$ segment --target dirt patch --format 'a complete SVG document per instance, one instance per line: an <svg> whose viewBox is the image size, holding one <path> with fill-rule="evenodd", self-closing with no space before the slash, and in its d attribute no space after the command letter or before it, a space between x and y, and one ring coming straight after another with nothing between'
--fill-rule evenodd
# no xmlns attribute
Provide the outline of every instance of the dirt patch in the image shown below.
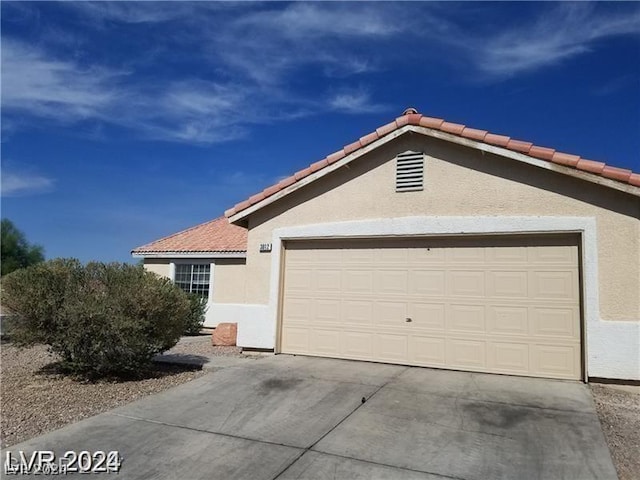
<svg viewBox="0 0 640 480"><path fill-rule="evenodd" d="M1 448L11 446L31 438L59 428L87 417L95 415L143 397L189 381L203 375L202 371L185 366L156 364L143 378L129 381L103 380L94 383L76 380L57 373L51 366L57 359L48 353L46 347L38 346L25 349L19 349L8 343L1 344L1 368L0 373L1 385L0 400Z"/></svg>
<svg viewBox="0 0 640 480"><path fill-rule="evenodd" d="M596 404L596 407L605 437L618 473L620 480L630 480L640 478L640 431L640 387L621 387L598 384L590 384Z"/></svg>

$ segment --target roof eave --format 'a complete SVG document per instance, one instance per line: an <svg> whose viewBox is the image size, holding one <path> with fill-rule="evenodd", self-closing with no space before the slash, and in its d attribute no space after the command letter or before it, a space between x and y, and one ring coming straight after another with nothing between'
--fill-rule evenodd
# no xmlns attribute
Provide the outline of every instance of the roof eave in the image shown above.
<svg viewBox="0 0 640 480"><path fill-rule="evenodd" d="M519 161L534 166L557 172L640 197L640 187L621 182L584 171L554 163L501 147L463 137L438 130L416 125L405 125L377 140L355 151L336 162L325 167L303 178L286 188L228 217L230 224L239 222L255 212L267 206L348 164L354 160L372 151L407 132L416 132L434 138L445 140L449 142Z"/></svg>
<svg viewBox="0 0 640 480"><path fill-rule="evenodd" d="M158 252L151 251L143 252L131 251L131 256L138 258L246 258L246 251L230 251L226 252L222 251L204 251L196 252L174 251L156 251Z"/></svg>

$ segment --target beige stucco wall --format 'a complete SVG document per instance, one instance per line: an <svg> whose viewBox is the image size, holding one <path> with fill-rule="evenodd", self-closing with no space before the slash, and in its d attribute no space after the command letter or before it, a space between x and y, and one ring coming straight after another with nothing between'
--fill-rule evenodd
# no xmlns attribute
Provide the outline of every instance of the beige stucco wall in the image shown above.
<svg viewBox="0 0 640 480"><path fill-rule="evenodd" d="M170 275L170 259L154 259L144 258L144 268L147 270L168 278Z"/></svg>
<svg viewBox="0 0 640 480"><path fill-rule="evenodd" d="M245 298L245 283L246 279L245 275L246 267L244 259L216 259L214 270L214 284L213 301L216 303L243 303Z"/></svg>
<svg viewBox="0 0 640 480"><path fill-rule="evenodd" d="M599 281L601 317L606 320L637 320L640 316L640 198L562 174L417 134L406 134L327 176L251 215L248 220L249 227L245 303L268 304L271 261L271 254L259 253L259 244L271 241L274 228L330 222L409 216L552 216L594 217L597 225ZM425 167L425 189L421 192L395 193L395 155L408 150L424 151L427 155Z"/></svg>

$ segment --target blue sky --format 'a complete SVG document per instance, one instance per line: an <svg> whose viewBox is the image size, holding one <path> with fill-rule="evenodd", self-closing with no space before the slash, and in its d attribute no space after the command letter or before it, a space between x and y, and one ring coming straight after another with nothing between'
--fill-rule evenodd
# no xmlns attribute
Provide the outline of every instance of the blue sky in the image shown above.
<svg viewBox="0 0 640 480"><path fill-rule="evenodd" d="M225 209L395 118L409 105L424 113L640 172L640 3L425 3L339 3L101 2L43 3L1 2L2 22L2 216L10 219L34 242L44 246L47 258L73 256L82 260L131 261L130 249L222 214Z"/></svg>

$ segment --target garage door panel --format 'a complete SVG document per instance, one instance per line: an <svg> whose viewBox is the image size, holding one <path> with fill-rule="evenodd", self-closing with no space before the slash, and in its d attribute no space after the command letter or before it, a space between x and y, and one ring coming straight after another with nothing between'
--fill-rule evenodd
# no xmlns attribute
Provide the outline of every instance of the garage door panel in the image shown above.
<svg viewBox="0 0 640 480"><path fill-rule="evenodd" d="M529 249L529 262L535 264L551 264L572 267L577 264L577 249L573 246L547 246Z"/></svg>
<svg viewBox="0 0 640 480"><path fill-rule="evenodd" d="M528 271L518 270L514 271L508 270L500 271L487 271L487 295L490 297L502 297L525 300L529 298L528 285Z"/></svg>
<svg viewBox="0 0 640 480"><path fill-rule="evenodd" d="M343 332L341 340L341 350L344 355L352 358L373 359L373 338L375 336L371 333L356 332L352 331Z"/></svg>
<svg viewBox="0 0 640 480"><path fill-rule="evenodd" d="M411 302L408 305L408 317L412 319L411 326L412 329L423 329L441 331L445 331L445 304Z"/></svg>
<svg viewBox="0 0 640 480"><path fill-rule="evenodd" d="M489 368L497 372L505 373L526 374L530 371L530 346L524 343L492 342L489 346L488 355Z"/></svg>
<svg viewBox="0 0 640 480"><path fill-rule="evenodd" d="M579 334L577 314L578 313L575 309L558 307L554 308L537 307L532 309L532 334L537 336L564 337L579 340Z"/></svg>
<svg viewBox="0 0 640 480"><path fill-rule="evenodd" d="M376 334L374 341L374 356L384 361L392 362L405 363L408 361L408 354L407 335L385 334Z"/></svg>
<svg viewBox="0 0 640 480"><path fill-rule="evenodd" d="M503 247L497 248L487 249L486 258L487 263L494 265L517 265L515 266L526 265L528 262L528 251L527 247Z"/></svg>
<svg viewBox="0 0 640 480"><path fill-rule="evenodd" d="M343 313L339 320L341 320L345 326L345 328L356 325L362 326L363 325L372 325L373 321L373 308L374 304L369 300L365 301L351 300L342 300L342 311Z"/></svg>
<svg viewBox="0 0 640 480"><path fill-rule="evenodd" d="M408 279L409 273L405 270L376 270L374 278L374 291L376 295L397 294L406 295L408 288Z"/></svg>
<svg viewBox="0 0 640 480"><path fill-rule="evenodd" d="M373 293L374 279L374 272L369 270L346 269L344 272L344 276L343 289L345 293L362 293L371 294Z"/></svg>
<svg viewBox="0 0 640 480"><path fill-rule="evenodd" d="M408 316L408 306L406 302L392 302L376 301L374 305L374 325L397 327L402 326L405 322L405 320Z"/></svg>
<svg viewBox="0 0 640 480"><path fill-rule="evenodd" d="M542 300L562 300L572 302L577 300L577 274L571 271L557 271L534 271L530 272L530 284L531 286L530 297Z"/></svg>
<svg viewBox="0 0 640 480"><path fill-rule="evenodd" d="M541 345L535 345L531 347L532 351L531 361L533 371L539 376L546 376L560 378L575 378L574 373L579 367L580 361L579 346Z"/></svg>
<svg viewBox="0 0 640 480"><path fill-rule="evenodd" d="M300 243L286 250L280 350L284 352L519 375L580 379L582 366L579 291L578 251L575 239L521 237L517 242L509 239L408 239Z"/></svg>
<svg viewBox="0 0 640 480"><path fill-rule="evenodd" d="M433 296L444 297L446 294L446 276L444 270L411 270L408 275L409 283L408 293L412 295Z"/></svg>
<svg viewBox="0 0 640 480"><path fill-rule="evenodd" d="M481 270L475 271L455 270L448 272L448 284L447 295L454 297L484 297L485 293L485 272Z"/></svg>
<svg viewBox="0 0 640 480"><path fill-rule="evenodd" d="M341 274L341 268L336 268L334 269L318 269L315 278L315 288L318 292L339 293L342 291Z"/></svg>
<svg viewBox="0 0 640 480"><path fill-rule="evenodd" d="M300 323L312 323L315 316L314 303L311 298L289 298L285 307L283 313L291 322Z"/></svg>
<svg viewBox="0 0 640 480"><path fill-rule="evenodd" d="M446 364L446 343L444 337L436 337L416 335L412 335L408 337L409 364L444 367Z"/></svg>
<svg viewBox="0 0 640 480"><path fill-rule="evenodd" d="M282 349L291 353L305 353L310 351L308 338L310 330L303 327L290 326L282 333Z"/></svg>
<svg viewBox="0 0 640 480"><path fill-rule="evenodd" d="M341 332L340 330L336 330L314 329L312 334L309 339L310 349L311 351L316 352L321 355L326 355L331 356L340 354L340 342Z"/></svg>
<svg viewBox="0 0 640 480"><path fill-rule="evenodd" d="M529 311L528 307L511 306L501 305L494 305L487 307L487 333L493 335L511 335L526 336L530 335L529 320Z"/></svg>
<svg viewBox="0 0 640 480"><path fill-rule="evenodd" d="M483 369L486 365L486 343L481 340L467 340L448 338L446 346L447 365L461 369L468 368Z"/></svg>
<svg viewBox="0 0 640 480"><path fill-rule="evenodd" d="M466 305L452 304L447 309L447 330L454 332L477 333L484 334L486 330L485 307L482 305Z"/></svg>
<svg viewBox="0 0 640 480"><path fill-rule="evenodd" d="M287 272L288 280L287 291L292 293L298 291L307 293L313 286L314 271L310 268L306 269L298 267L299 268L292 268Z"/></svg>
<svg viewBox="0 0 640 480"><path fill-rule="evenodd" d="M315 318L318 324L335 323L338 321L341 316L340 307L340 300L336 299L318 299L314 302L315 310Z"/></svg>

